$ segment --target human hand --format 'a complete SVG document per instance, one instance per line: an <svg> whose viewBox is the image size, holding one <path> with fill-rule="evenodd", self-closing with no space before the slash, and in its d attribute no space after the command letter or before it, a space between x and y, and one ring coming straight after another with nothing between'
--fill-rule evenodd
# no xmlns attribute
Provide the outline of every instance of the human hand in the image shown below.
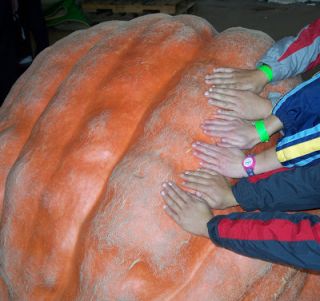
<svg viewBox="0 0 320 301"><path fill-rule="evenodd" d="M215 68L213 72L205 77L205 82L216 87L222 88L226 88L240 90L247 90L257 94L259 94L268 82L266 75L262 71L254 69L254 70L241 69L229 68Z"/></svg>
<svg viewBox="0 0 320 301"><path fill-rule="evenodd" d="M167 182L163 184L163 189L160 193L167 205L164 208L167 214L181 227L186 231L196 235L200 235L202 236L209 237L207 226L207 223L212 219L213 215L207 203L200 200L188 193L179 188L178 186L171 182Z"/></svg>
<svg viewBox="0 0 320 301"><path fill-rule="evenodd" d="M228 177L237 178L246 177L247 175L243 167L242 166L242 162L245 157L244 153L240 150L236 148L227 148L209 144L201 142L196 142L192 144L194 150L193 154L201 160L200 165L204 168L217 172L222 175Z"/></svg>
<svg viewBox="0 0 320 301"><path fill-rule="evenodd" d="M214 137L221 137L221 142L217 143L218 146L223 147L234 147L242 149L250 149L255 145L260 142L259 136L254 126L250 122L240 119L222 115L215 115L216 119L205 120L201 127L206 135Z"/></svg>
<svg viewBox="0 0 320 301"><path fill-rule="evenodd" d="M272 105L270 101L257 95L250 91L243 91L226 88L210 88L206 93L205 91L205 96L209 98L208 101L209 104L219 107L218 114L225 115L249 120L253 120L264 119L270 115L272 110Z"/></svg>
<svg viewBox="0 0 320 301"><path fill-rule="evenodd" d="M183 186L194 191L196 196L206 201L211 209L223 209L234 206L238 205L238 204L232 192L231 187L228 181L222 176L208 169L200 169L196 171L186 171L180 176L186 181L183 182Z"/></svg>

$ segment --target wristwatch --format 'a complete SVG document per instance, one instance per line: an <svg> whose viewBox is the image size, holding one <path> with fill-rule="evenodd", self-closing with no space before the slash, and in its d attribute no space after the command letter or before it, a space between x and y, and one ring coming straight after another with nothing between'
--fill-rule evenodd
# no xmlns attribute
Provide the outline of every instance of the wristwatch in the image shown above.
<svg viewBox="0 0 320 301"><path fill-rule="evenodd" d="M254 170L256 162L255 156L253 155L247 155L242 162L242 165L244 169L248 175L249 176L254 176Z"/></svg>

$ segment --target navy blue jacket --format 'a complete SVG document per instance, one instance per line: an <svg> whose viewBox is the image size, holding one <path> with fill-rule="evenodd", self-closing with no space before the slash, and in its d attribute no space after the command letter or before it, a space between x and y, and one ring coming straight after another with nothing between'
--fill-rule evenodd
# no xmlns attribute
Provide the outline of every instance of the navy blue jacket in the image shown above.
<svg viewBox="0 0 320 301"><path fill-rule="evenodd" d="M243 255L277 263L288 264L300 268L320 271L320 217L314 214L302 213L287 213L283 211L306 210L320 208L320 164L292 169L278 173L266 179L261 180L254 184L245 179L240 180L232 189L236 199L244 210L249 211L259 210L264 212L233 213L228 215L219 215L210 220L207 226L211 240L218 245Z"/></svg>

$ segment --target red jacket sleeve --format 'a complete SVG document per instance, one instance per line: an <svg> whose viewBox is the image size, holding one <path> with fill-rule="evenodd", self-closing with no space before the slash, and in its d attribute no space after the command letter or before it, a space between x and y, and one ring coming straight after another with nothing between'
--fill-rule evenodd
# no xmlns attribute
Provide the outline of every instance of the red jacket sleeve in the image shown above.
<svg viewBox="0 0 320 301"><path fill-rule="evenodd" d="M277 212L262 212L258 213L235 213L217 216L208 222L208 228L210 239L216 244L240 254L250 257L272 262L291 265L295 267L308 269L316 271L320 271L320 219L318 216L305 213L290 214Z"/></svg>

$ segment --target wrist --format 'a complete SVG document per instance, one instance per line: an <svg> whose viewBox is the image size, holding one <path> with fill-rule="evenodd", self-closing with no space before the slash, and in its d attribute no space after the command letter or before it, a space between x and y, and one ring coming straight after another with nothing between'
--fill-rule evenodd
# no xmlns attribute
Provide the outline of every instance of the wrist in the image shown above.
<svg viewBox="0 0 320 301"><path fill-rule="evenodd" d="M269 81L265 74L261 71L262 70L257 69L255 71L255 81L257 84L257 85L261 87L260 91L262 90L264 86L268 84Z"/></svg>
<svg viewBox="0 0 320 301"><path fill-rule="evenodd" d="M231 207L238 206L239 204L236 199L233 193L232 189L230 189L230 192L227 198L226 206L227 204L226 208Z"/></svg>
<svg viewBox="0 0 320 301"><path fill-rule="evenodd" d="M245 173L245 176L254 176L255 174L256 159L254 154L249 154L245 156L245 157L242 161L242 166Z"/></svg>
<svg viewBox="0 0 320 301"><path fill-rule="evenodd" d="M268 142L270 138L269 135L269 134L266 128L265 123L263 119L261 119L253 122L254 125L257 133L259 137L260 142Z"/></svg>
<svg viewBox="0 0 320 301"><path fill-rule="evenodd" d="M204 237L208 238L210 237L209 232L208 225L207 227L208 223L212 220L213 217L214 219L214 215L212 214L209 216L210 217L204 220L203 231L202 230L200 235Z"/></svg>
<svg viewBox="0 0 320 301"><path fill-rule="evenodd" d="M273 75L272 68L269 66L265 64L260 65L257 69L258 70L262 73L267 81L267 83L271 81L272 81Z"/></svg>
<svg viewBox="0 0 320 301"><path fill-rule="evenodd" d="M255 126L255 122L253 122L251 123L252 127L251 136L250 134L252 144L250 148L254 146L259 143L260 143L260 137L257 131Z"/></svg>
<svg viewBox="0 0 320 301"><path fill-rule="evenodd" d="M265 126L267 131L270 136L276 132L282 129L283 128L283 124L282 123L278 117L274 115L271 115L265 119Z"/></svg>

